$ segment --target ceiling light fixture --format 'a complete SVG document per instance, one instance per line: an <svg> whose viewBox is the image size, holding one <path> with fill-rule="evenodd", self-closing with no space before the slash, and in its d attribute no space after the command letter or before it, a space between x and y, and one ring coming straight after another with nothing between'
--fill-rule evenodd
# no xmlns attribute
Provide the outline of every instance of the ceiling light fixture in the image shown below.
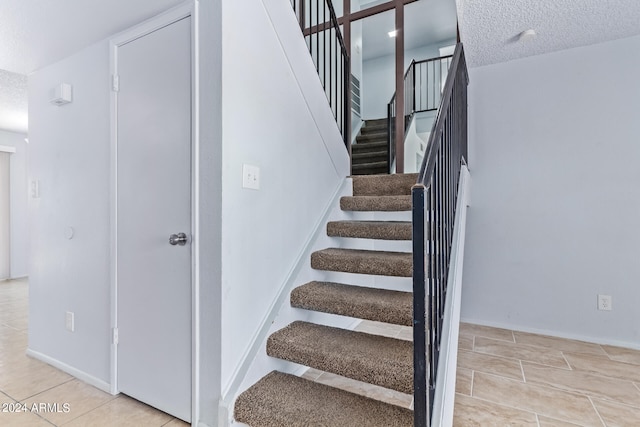
<svg viewBox="0 0 640 427"><path fill-rule="evenodd" d="M523 31L519 34L518 39L520 41L524 41L533 39L537 34L535 30L533 29L528 29L524 31Z"/></svg>
<svg viewBox="0 0 640 427"><path fill-rule="evenodd" d="M398 32L397 28L396 30L395 30L388 32L388 36L391 38L393 38L397 36Z"/></svg>

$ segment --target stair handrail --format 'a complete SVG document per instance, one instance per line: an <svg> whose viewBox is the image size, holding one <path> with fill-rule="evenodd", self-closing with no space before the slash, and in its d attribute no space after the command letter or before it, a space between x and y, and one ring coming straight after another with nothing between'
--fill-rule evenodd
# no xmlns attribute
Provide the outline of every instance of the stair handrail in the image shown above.
<svg viewBox="0 0 640 427"><path fill-rule="evenodd" d="M347 149L350 147L351 107L350 101L351 87L351 81L350 60L347 48L343 38L333 4L331 0L315 0L315 8L313 0L291 0L293 10L296 15L320 80L328 100L331 109ZM335 32L335 40L331 39ZM327 30L329 43L327 43Z"/></svg>
<svg viewBox="0 0 640 427"><path fill-rule="evenodd" d="M421 60L412 60L405 73L403 78L404 86L404 112L405 118L404 123L405 139L406 137L406 131L410 125L415 113L438 110L437 109L441 95L439 90L443 79L443 64L446 65L445 74L447 71L452 59L452 54ZM395 157L395 128L396 106L396 93L395 91L387 105L387 139L389 159L389 173L393 173L392 166ZM431 79L429 79L429 69L430 65L432 70L431 75ZM424 89L423 91L422 77L424 73ZM436 72L436 63L440 69ZM429 88L429 80L433 84ZM420 86L415 86L419 80ZM428 102L430 97L433 102ZM424 91L424 101L422 95Z"/></svg>
<svg viewBox="0 0 640 427"><path fill-rule="evenodd" d="M423 160L416 183L412 188L413 264L413 322L414 356L414 427L425 427L430 425L434 399L445 303L447 296L447 286L458 190L458 180L462 166L467 162L467 88L469 80L463 46L458 42L450 66L437 115L428 141L427 152Z"/></svg>

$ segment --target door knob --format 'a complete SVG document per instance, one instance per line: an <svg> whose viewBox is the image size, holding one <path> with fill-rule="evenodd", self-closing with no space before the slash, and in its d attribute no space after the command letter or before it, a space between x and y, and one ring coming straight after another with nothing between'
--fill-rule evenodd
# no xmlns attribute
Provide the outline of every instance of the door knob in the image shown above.
<svg viewBox="0 0 640 427"><path fill-rule="evenodd" d="M169 239L169 243L172 245L177 245L184 246L187 242L188 239L186 234L184 233L179 233L177 234L172 234Z"/></svg>

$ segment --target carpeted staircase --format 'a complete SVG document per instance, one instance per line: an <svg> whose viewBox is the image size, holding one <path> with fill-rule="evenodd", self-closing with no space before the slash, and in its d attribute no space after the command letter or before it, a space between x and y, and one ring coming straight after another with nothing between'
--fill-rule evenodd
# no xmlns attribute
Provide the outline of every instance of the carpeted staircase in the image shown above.
<svg viewBox="0 0 640 427"><path fill-rule="evenodd" d="M236 401L234 417L237 421L254 427L291 426L367 426L372 427L413 426L413 414L410 410L274 370L241 394ZM269 336L267 344L267 355L353 379L409 394L413 393L413 357L412 342L300 321L296 321ZM412 276L412 253L338 248L328 248L312 253L311 267L320 270L355 273L349 283L337 283L314 281L295 288L290 295L290 304L297 308L407 326L412 326L412 293L357 286L359 274L405 277ZM343 197L340 202L341 209L347 211L407 211L411 210L410 189L417 179L415 174L353 177L353 196ZM328 236L347 238L393 240L411 240L411 223L407 221L370 221L350 220L327 223Z"/></svg>
<svg viewBox="0 0 640 427"><path fill-rule="evenodd" d="M387 118L373 120L366 120L359 134L356 138L356 143L352 145L352 175L388 174L388 146L387 141L388 137L387 132Z"/></svg>

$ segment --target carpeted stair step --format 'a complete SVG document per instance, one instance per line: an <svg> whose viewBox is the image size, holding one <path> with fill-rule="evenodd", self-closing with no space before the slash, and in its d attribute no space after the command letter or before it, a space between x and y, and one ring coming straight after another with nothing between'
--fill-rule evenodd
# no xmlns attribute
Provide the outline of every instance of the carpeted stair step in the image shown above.
<svg viewBox="0 0 640 427"><path fill-rule="evenodd" d="M386 171L388 169L387 166L388 162L385 160L383 161L360 163L352 164L352 172L355 172L354 173L359 170L370 169L382 169Z"/></svg>
<svg viewBox="0 0 640 427"><path fill-rule="evenodd" d="M387 276L406 277L412 277L412 254L404 252L396 252L352 249L332 248L326 249L314 252L311 256L311 265L313 269L329 271Z"/></svg>
<svg viewBox="0 0 640 427"><path fill-rule="evenodd" d="M416 172L411 174L395 174L384 176L365 176L353 178L353 196L364 196L411 195L411 188L416 182L418 175Z"/></svg>
<svg viewBox="0 0 640 427"><path fill-rule="evenodd" d="M358 153L376 151L387 150L387 141L380 141L378 142L371 142L356 144L352 144L352 153Z"/></svg>
<svg viewBox="0 0 640 427"><path fill-rule="evenodd" d="M333 221L327 223L327 235L331 237L361 238L368 239L393 240L412 240L412 223L409 221L364 221L348 220L346 221Z"/></svg>
<svg viewBox="0 0 640 427"><path fill-rule="evenodd" d="M378 175L387 174L388 172L388 168L386 167L379 167L377 168L368 168L352 170L352 175L356 176L367 175Z"/></svg>
<svg viewBox="0 0 640 427"><path fill-rule="evenodd" d="M386 126L388 122L388 120L385 116L384 118L374 119L369 119L365 120L365 126L377 126L384 125Z"/></svg>
<svg viewBox="0 0 640 427"><path fill-rule="evenodd" d="M313 281L296 288L291 292L290 298L291 306L297 308L357 318L400 325L407 326L412 326L412 293L327 282Z"/></svg>
<svg viewBox="0 0 640 427"><path fill-rule="evenodd" d="M413 394L413 343L408 341L299 321L296 321L271 335L267 342L267 355L342 376L409 394Z"/></svg>
<svg viewBox="0 0 640 427"><path fill-rule="evenodd" d="M369 125L363 126L360 130L359 134L364 136L369 134L376 133L383 133L387 134L387 130L388 128L386 123L382 124L374 125Z"/></svg>
<svg viewBox="0 0 640 427"><path fill-rule="evenodd" d="M374 133L373 132L362 135L362 134L356 137L357 144L355 145L361 144L365 144L375 142L383 141L386 143L388 136L386 132L378 132Z"/></svg>
<svg viewBox="0 0 640 427"><path fill-rule="evenodd" d="M347 211L411 211L412 205L411 195L398 195L396 196L345 196L340 198L340 206L342 210ZM361 177L359 176L351 176L355 180ZM376 177L374 176L367 176L367 178Z"/></svg>
<svg viewBox="0 0 640 427"><path fill-rule="evenodd" d="M236 421L255 427L313 426L370 427L413 427L413 411L385 403L277 371L273 371L240 395L236 401L234 414Z"/></svg>
<svg viewBox="0 0 640 427"><path fill-rule="evenodd" d="M385 150L379 150L381 151L360 152L352 154L352 163L356 163L361 161L365 162L370 159L379 159L387 162L388 156L388 152Z"/></svg>

